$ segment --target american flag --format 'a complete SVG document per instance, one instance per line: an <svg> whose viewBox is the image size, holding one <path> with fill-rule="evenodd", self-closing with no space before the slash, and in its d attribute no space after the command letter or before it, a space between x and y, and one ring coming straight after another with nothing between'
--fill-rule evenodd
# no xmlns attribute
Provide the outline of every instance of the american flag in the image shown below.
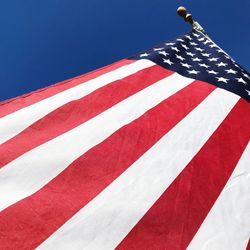
<svg viewBox="0 0 250 250"><path fill-rule="evenodd" d="M250 75L213 42L201 33L193 30L186 34L129 58L92 72L8 101L0 104L0 249L172 249L247 249L250 235L250 101Z"/></svg>

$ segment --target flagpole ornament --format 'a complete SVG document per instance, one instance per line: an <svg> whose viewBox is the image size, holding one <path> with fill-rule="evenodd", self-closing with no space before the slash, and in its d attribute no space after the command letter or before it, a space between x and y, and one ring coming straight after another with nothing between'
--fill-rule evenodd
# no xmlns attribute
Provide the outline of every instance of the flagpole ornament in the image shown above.
<svg viewBox="0 0 250 250"><path fill-rule="evenodd" d="M195 30L202 33L208 38L211 40L205 31L199 23L193 19L193 17L191 13L188 13L187 9L185 7L181 6L177 9L177 12L185 21L190 23Z"/></svg>

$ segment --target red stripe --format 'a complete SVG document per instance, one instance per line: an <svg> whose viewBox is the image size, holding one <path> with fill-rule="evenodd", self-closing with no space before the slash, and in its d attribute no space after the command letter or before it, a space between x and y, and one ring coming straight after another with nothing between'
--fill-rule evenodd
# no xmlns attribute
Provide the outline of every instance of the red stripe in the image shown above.
<svg viewBox="0 0 250 250"><path fill-rule="evenodd" d="M22 96L1 102L0 103L0 118L5 116L18 110L26 107L59 93L80 84L104 74L114 70L122 66L123 66L131 63L135 61L125 59L110 65L83 75L67 80L58 83L42 89L26 94Z"/></svg>
<svg viewBox="0 0 250 250"><path fill-rule="evenodd" d="M175 125L182 119L206 97L210 93L214 90L215 86L197 81L195 82L164 101L149 111L133 122L123 127L111 136L95 147L90 150L74 162L58 176L40 190L31 196L11 206L0 213L0 244L3 248L32 249L41 243L63 224L113 181Z"/></svg>
<svg viewBox="0 0 250 250"><path fill-rule="evenodd" d="M248 244L246 250L250 250L250 241L249 239Z"/></svg>
<svg viewBox="0 0 250 250"><path fill-rule="evenodd" d="M228 180L244 150L249 140L250 135L249 118L246 114L250 114L250 107L248 103L242 99L236 105L227 117L199 152L159 199L125 238L118 247L118 249L145 249L149 247L152 249L186 249L188 245L194 236Z"/></svg>
<svg viewBox="0 0 250 250"><path fill-rule="evenodd" d="M156 65L146 69L144 69L134 74L105 86L78 100L66 104L57 109L33 124L16 136L8 141L0 145L0 167L2 167L19 156L28 151L70 130L92 118L107 109L130 96L156 82L174 73Z"/></svg>

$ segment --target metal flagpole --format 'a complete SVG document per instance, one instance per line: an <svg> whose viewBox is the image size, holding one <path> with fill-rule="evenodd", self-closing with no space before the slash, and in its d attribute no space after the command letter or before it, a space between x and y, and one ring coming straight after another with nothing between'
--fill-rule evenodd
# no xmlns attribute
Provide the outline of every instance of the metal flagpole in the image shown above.
<svg viewBox="0 0 250 250"><path fill-rule="evenodd" d="M177 13L183 18L184 18L185 21L190 23L195 30L202 33L203 34L210 40L211 40L211 39L202 27L197 21L193 20L192 14L188 13L186 8L182 6L181 6L177 9Z"/></svg>
<svg viewBox="0 0 250 250"><path fill-rule="evenodd" d="M197 21L193 20L192 14L188 13L187 9L185 7L181 6L177 9L177 12L185 21L190 23L195 30L205 35L209 40L215 44L214 42L208 35L203 28ZM229 56L221 47L216 44L216 46L228 56ZM231 59L234 61L232 57Z"/></svg>

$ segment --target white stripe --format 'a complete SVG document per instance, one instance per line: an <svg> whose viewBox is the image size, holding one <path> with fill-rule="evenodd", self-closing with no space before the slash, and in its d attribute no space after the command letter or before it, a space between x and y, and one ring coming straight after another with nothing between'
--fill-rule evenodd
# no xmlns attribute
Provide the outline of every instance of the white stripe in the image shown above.
<svg viewBox="0 0 250 250"><path fill-rule="evenodd" d="M61 172L71 163L85 152L105 139L117 130L140 116L148 110L179 90L190 84L194 80L179 75L176 73L146 88L134 95L128 98L83 124L52 140L26 153L0 169L0 210L1 210L18 201L28 196L38 190Z"/></svg>
<svg viewBox="0 0 250 250"><path fill-rule="evenodd" d="M139 60L131 64L123 66L115 70L105 74L69 89L29 106L10 114L0 119L0 144L10 139L38 120L54 110L67 103L71 101L76 100L85 96L89 94L97 89L106 85L116 80L121 79L125 77L133 74L141 70L149 67L155 65L154 63L148 60Z"/></svg>
<svg viewBox="0 0 250 250"><path fill-rule="evenodd" d="M118 178L94 199L83 208L50 237L45 242L40 245L40 249L114 249L150 208L200 149L224 119L240 97L221 89L216 89L198 106L159 141Z"/></svg>
<svg viewBox="0 0 250 250"><path fill-rule="evenodd" d="M187 249L193 250L199 249L206 250L210 249L217 250L240 250L246 249L250 235L250 141L232 175L222 192L198 231Z"/></svg>

